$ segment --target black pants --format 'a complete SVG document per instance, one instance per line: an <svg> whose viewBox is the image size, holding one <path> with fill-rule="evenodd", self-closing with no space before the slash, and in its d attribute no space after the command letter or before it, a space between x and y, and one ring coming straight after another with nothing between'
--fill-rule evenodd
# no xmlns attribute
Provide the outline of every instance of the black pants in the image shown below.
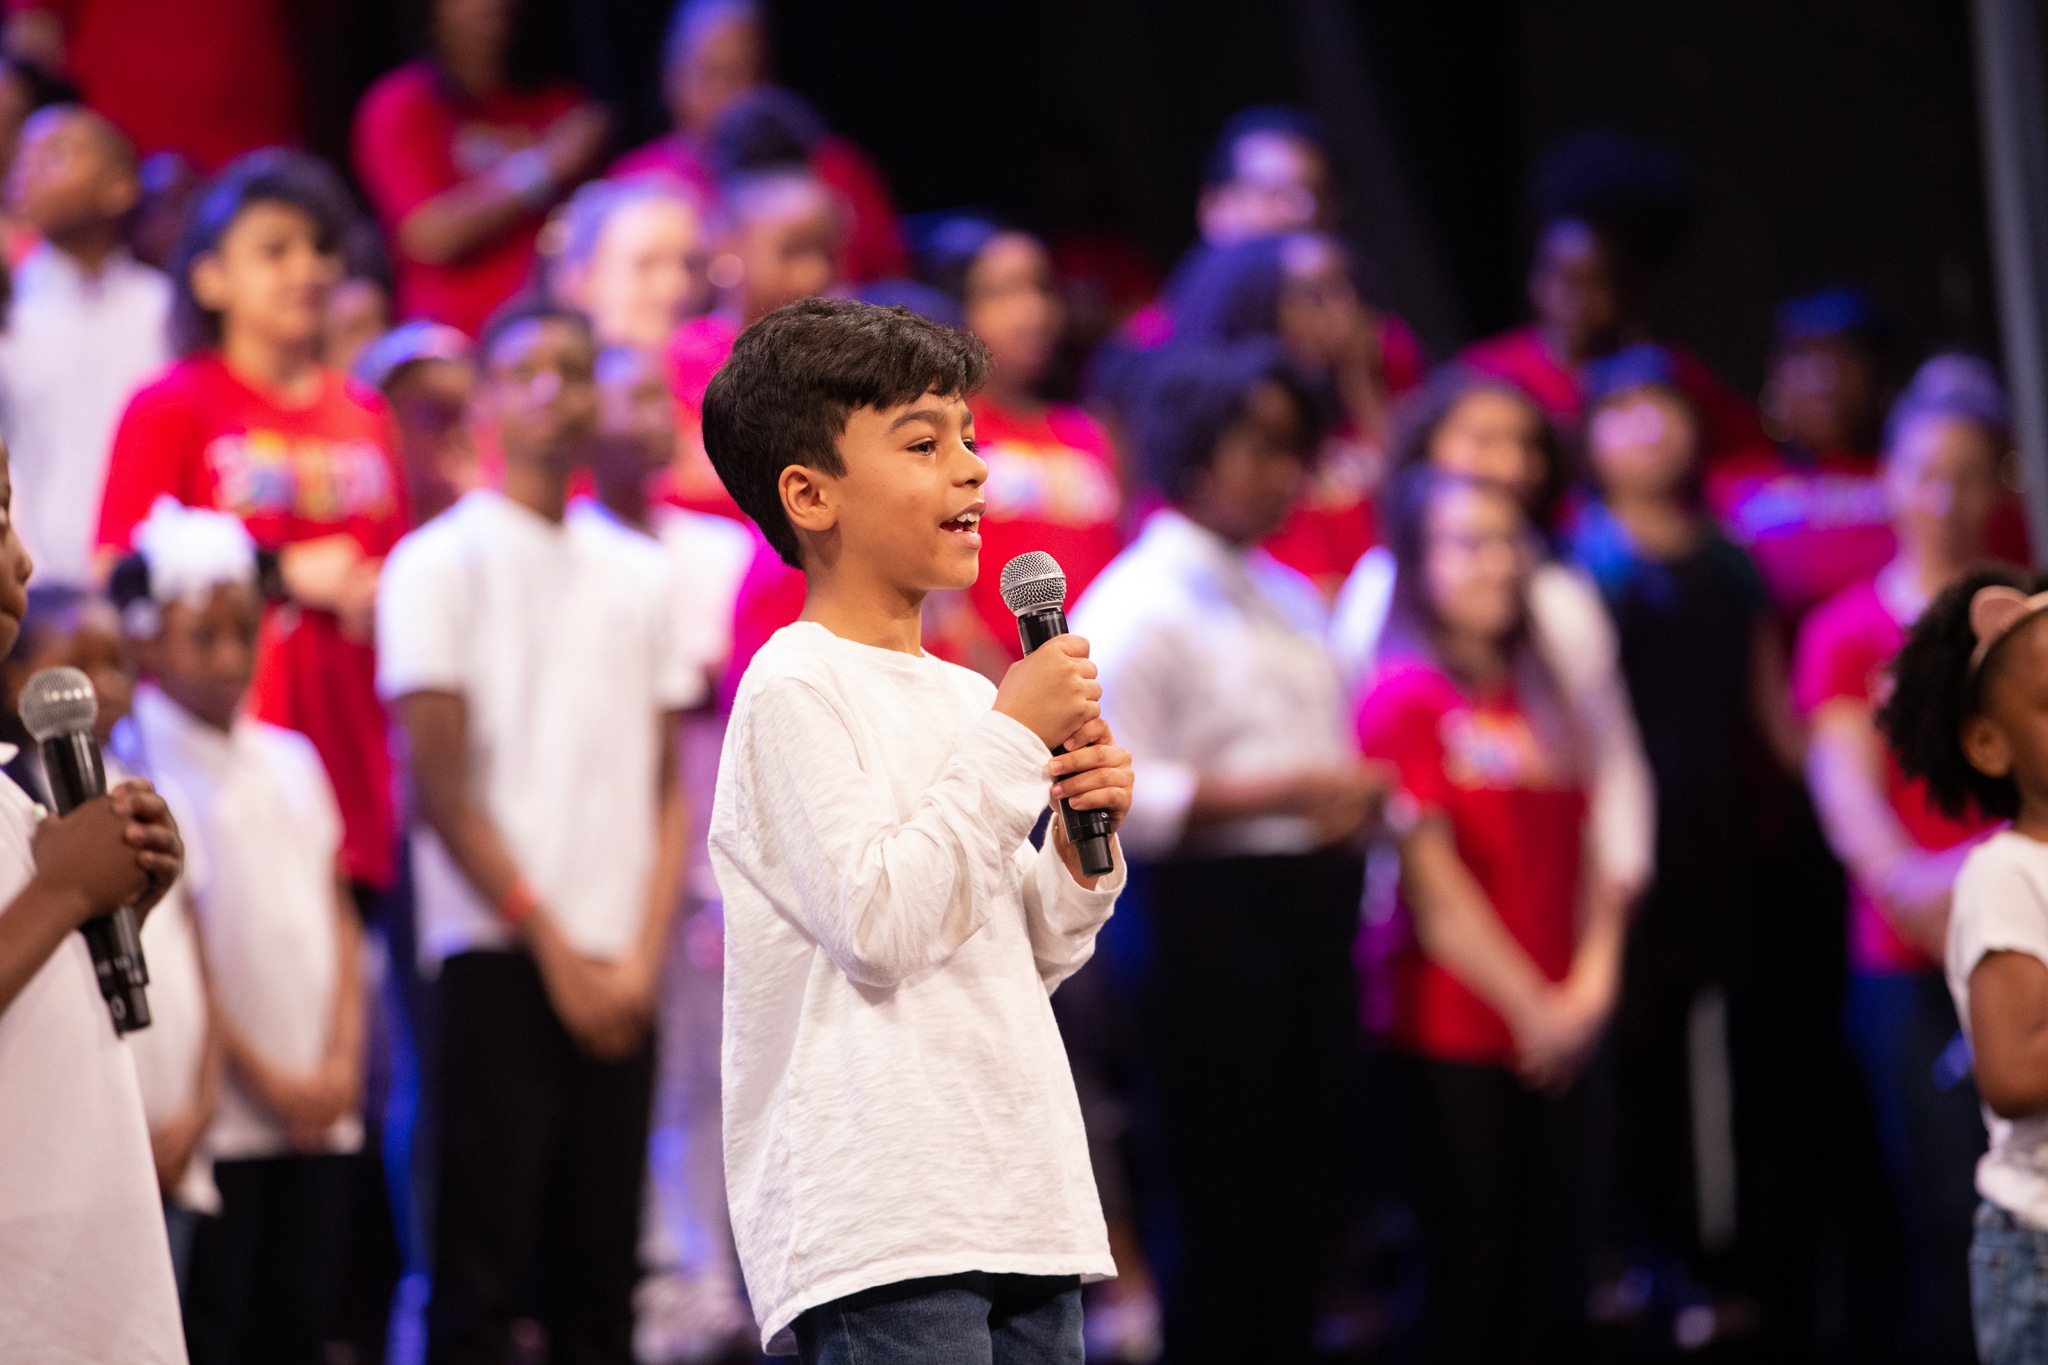
<svg viewBox="0 0 2048 1365"><path fill-rule="evenodd" d="M1583 1300L1580 1239L1570 1217L1577 1191L1579 1121L1576 1097L1553 1098L1530 1092L1506 1068L1410 1058L1411 1164L1428 1265L1424 1358L1436 1362L1535 1362L1570 1359L1572 1327Z"/></svg>
<svg viewBox="0 0 2048 1365"><path fill-rule="evenodd" d="M652 1040L616 1063L594 1060L578 1048L549 1005L536 964L522 952L472 952L445 961L438 987L441 1052L438 1218L433 1296L429 1314L429 1359L440 1365L497 1365L509 1357L512 1319L536 1315L547 1329L551 1360L560 1364L631 1363L632 1294L637 1274L637 1238L653 1076Z"/></svg>
<svg viewBox="0 0 2048 1365"><path fill-rule="evenodd" d="M1178 1261L1168 1283L1166 1327L1169 1354L1175 1362L1298 1362L1309 1357L1317 1310L1332 1274L1345 1211L1358 1030L1352 950L1362 893L1362 861L1352 854L1322 854L1178 861L1155 868L1152 912L1155 954L1148 1024L1171 1194L1178 1219Z"/></svg>
<svg viewBox="0 0 2048 1365"><path fill-rule="evenodd" d="M351 1156L319 1155L219 1161L213 1172L223 1203L219 1217L202 1219L194 1237L190 1277L184 1308L188 1350L195 1365L319 1365L333 1316L351 1204L351 1175L357 1160Z"/></svg>

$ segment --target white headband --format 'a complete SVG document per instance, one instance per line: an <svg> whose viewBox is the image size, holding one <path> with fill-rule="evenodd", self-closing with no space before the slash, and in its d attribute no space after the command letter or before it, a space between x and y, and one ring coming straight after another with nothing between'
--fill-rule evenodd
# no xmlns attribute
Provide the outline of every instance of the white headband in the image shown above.
<svg viewBox="0 0 2048 1365"><path fill-rule="evenodd" d="M123 615L130 634L151 639L160 627L159 607L178 601L199 602L216 587L226 584L255 584L257 577L257 547L242 522L231 514L186 506L167 494L158 496L147 517L133 532L133 546L149 568L150 597L130 603Z"/></svg>

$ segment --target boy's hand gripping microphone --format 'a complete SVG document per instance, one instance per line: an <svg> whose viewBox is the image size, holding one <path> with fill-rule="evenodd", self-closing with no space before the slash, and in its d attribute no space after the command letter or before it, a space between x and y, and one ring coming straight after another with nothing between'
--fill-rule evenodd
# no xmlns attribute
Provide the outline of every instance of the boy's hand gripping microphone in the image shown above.
<svg viewBox="0 0 2048 1365"><path fill-rule="evenodd" d="M1063 609L1066 585L1064 572L1049 554L1033 550L1012 558L1001 570L999 583L1002 600L1016 614L1023 651L1028 654L1054 637L1069 632ZM1093 878L1108 875L1115 869L1110 837L1110 814L1101 810L1074 811L1063 797L1059 803L1068 842L1074 847L1083 873Z"/></svg>
<svg viewBox="0 0 2048 1365"><path fill-rule="evenodd" d="M91 680L79 669L58 666L37 672L25 685L18 708L19 718L39 746L51 798L59 816L107 792L105 773L94 732L98 703ZM80 926L91 954L99 986L117 1033L122 1034L149 1026L151 1019L145 991L148 980L135 910L127 906Z"/></svg>

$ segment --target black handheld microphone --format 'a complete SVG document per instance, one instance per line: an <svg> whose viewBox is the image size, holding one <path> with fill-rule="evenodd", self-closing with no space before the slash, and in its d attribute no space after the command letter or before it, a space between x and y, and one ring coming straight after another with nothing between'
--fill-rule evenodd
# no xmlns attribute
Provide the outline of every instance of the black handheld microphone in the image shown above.
<svg viewBox="0 0 2048 1365"><path fill-rule="evenodd" d="M1049 554L1034 550L1012 558L1001 570L999 583L1002 600L1016 614L1023 651L1028 654L1056 636L1069 632L1063 608L1066 584L1063 571ZM1092 877L1108 876L1114 869L1109 813L1101 810L1074 811L1063 797L1059 803L1068 842L1075 848L1083 874Z"/></svg>
<svg viewBox="0 0 2048 1365"><path fill-rule="evenodd" d="M98 701L90 679L77 668L59 667L42 670L28 679L19 704L19 717L39 746L50 796L57 813L63 815L107 791L105 773L94 731ZM99 986L117 1033L122 1034L149 1026L151 1018L145 992L148 978L134 909L125 907L80 926L93 960Z"/></svg>

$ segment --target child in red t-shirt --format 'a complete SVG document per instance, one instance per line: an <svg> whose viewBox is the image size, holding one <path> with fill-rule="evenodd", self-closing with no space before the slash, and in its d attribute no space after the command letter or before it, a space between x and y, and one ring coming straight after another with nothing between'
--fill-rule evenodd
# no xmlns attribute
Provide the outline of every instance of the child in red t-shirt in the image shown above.
<svg viewBox="0 0 2048 1365"><path fill-rule="evenodd" d="M606 114L571 85L515 86L508 65L512 32L499 5L461 5L440 0L431 5L434 56L399 67L372 85L356 112L351 157L395 250L398 292L396 315L445 322L474 336L486 318L526 282L545 211L600 165L610 128Z"/></svg>
<svg viewBox="0 0 2048 1365"><path fill-rule="evenodd" d="M730 236L711 264L711 278L724 294L718 310L683 323L668 346L671 383L678 405L678 454L664 499L684 508L746 520L710 465L702 440L702 402L706 386L730 353L735 339L746 326L787 303L828 292L837 280L835 257L841 226L833 196L818 179L798 167L740 176L726 186L725 206Z"/></svg>
<svg viewBox="0 0 2048 1365"><path fill-rule="evenodd" d="M107 565L130 547L130 535L159 495L240 515L262 549L276 556L285 601L267 614L250 706L261 719L304 733L321 755L343 812L345 871L358 884L379 889L392 881L395 845L384 715L373 690L372 614L381 559L407 527L403 476L394 458L392 424L380 398L321 365L326 292L337 277L345 199L331 172L302 154L273 150L250 154L230 167L196 204L174 262L174 338L185 357L133 397L114 438L97 539Z"/></svg>
<svg viewBox="0 0 2048 1365"><path fill-rule="evenodd" d="M1897 556L1874 577L1842 593L1809 616L1797 639L1793 697L1812 725L1807 777L1824 833L1850 877L1847 1030L1864 1069L1872 1110L1913 1259L1912 1327L1933 1358L1971 1351L1967 1258L1974 1204L1971 1169L1986 1140L1967 1080L1968 1056L1946 1057L1959 1023L1942 973L1952 884L1967 854L1994 826L1982 817L1950 817L1930 802L1924 782L1907 779L1877 731L1873 715L1889 695L1891 662L1930 600L1986 556L1989 531L2004 487L2002 464L2011 442L2005 397L1987 365L1970 358L1943 355L1925 364L1894 407L1885 432L1881 472L1899 549Z"/></svg>
<svg viewBox="0 0 2048 1365"><path fill-rule="evenodd" d="M1441 1359L1533 1360L1544 1355L1572 1286L1568 1218L1579 1146L1574 1086L1615 1002L1627 911L1620 897L1594 895L1587 872L1585 747L1553 676L1529 643L1526 612L1529 528L1516 496L1497 485L1423 466L1402 471L1385 502L1385 526L1400 574L1379 672L1356 718L1362 753L1394 763L1416 815L1401 839L1402 897L1414 939L1394 960L1395 1038L1414 1060L1417 1190L1430 1264L1429 1336Z"/></svg>
<svg viewBox="0 0 2048 1365"><path fill-rule="evenodd" d="M1580 372L1586 362L1645 338L1644 314L1650 278L1689 231L1694 210L1684 169L1664 150L1615 134L1590 132L1569 139L1550 150L1537 177L1542 224L1526 285L1534 321L1466 347L1459 358L1478 371L1511 380L1528 391L1562 429L1576 433L1585 411ZM1703 449L1710 461L1765 443L1755 410L1688 351L1672 348L1678 385L1698 411Z"/></svg>
<svg viewBox="0 0 2048 1365"><path fill-rule="evenodd" d="M989 506L981 522L984 563L990 567L964 596L971 611L949 611L935 624L947 654L997 680L1022 655L1014 615L1002 601L996 569L1026 550L1050 552L1066 572L1069 603L1074 602L1122 546L1123 499L1115 457L1103 429L1079 407L1046 401L1040 390L1054 362L1065 318L1046 248L1036 237L969 212L942 219L926 232L918 254L919 276L961 303L965 326L987 345L993 362L989 382L971 401L977 452L989 467L983 492Z"/></svg>
<svg viewBox="0 0 2048 1365"><path fill-rule="evenodd" d="M621 157L609 171L614 178L663 172L703 192L707 203L716 202L718 191L712 144L715 126L735 105L767 84L770 63L763 10L754 0L683 0L674 10L662 52L662 94L674 125L671 131ZM889 189L878 168L856 143L820 128L801 150L811 172L831 191L843 210L847 226L837 245L835 270L850 282L866 282L903 276L908 263Z"/></svg>
<svg viewBox="0 0 2048 1365"><path fill-rule="evenodd" d="M1212 248L1180 284L1173 345L1223 344L1250 335L1275 336L1317 387L1335 418L1289 519L1263 546L1276 558L1310 577L1332 599L1375 538L1372 498L1383 476L1394 401L1420 384L1425 370L1419 345L1401 318L1368 307L1359 296L1349 254L1335 239L1319 233L1300 233Z"/></svg>

